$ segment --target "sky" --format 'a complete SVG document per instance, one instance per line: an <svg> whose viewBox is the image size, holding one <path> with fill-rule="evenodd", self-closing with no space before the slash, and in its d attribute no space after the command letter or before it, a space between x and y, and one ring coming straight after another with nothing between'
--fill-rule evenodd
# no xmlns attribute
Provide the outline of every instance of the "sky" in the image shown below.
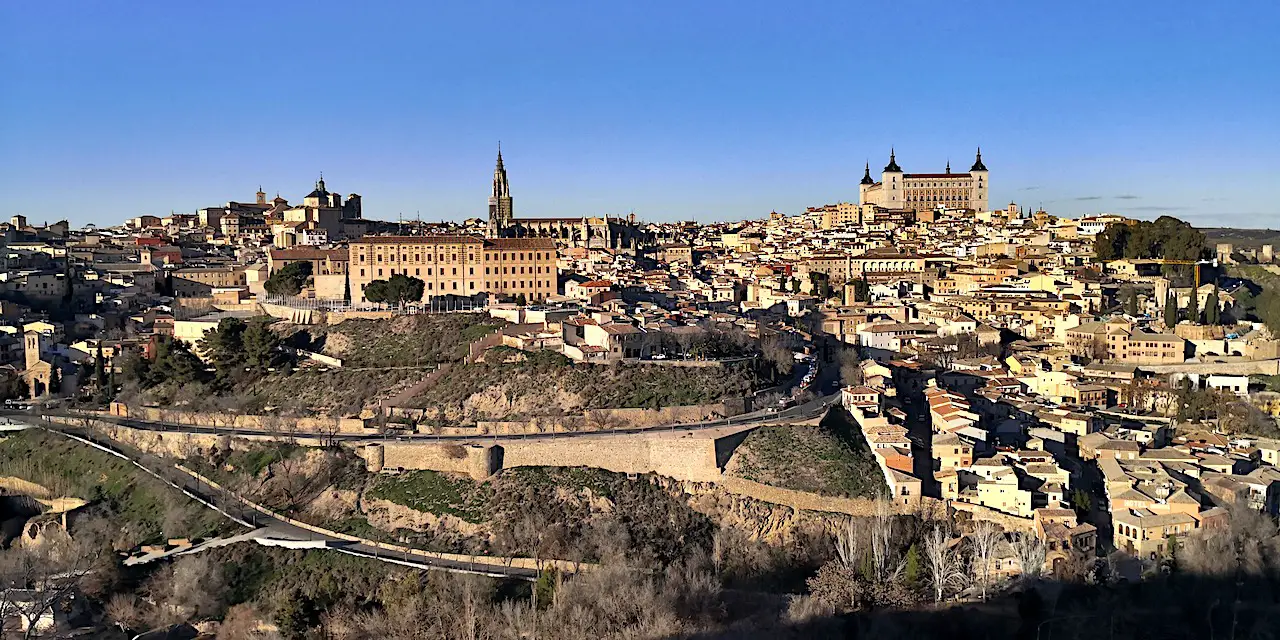
<svg viewBox="0 0 1280 640"><path fill-rule="evenodd" d="M517 216L635 214L643 220L739 220L856 198L865 161L878 173L892 146L907 173L967 169L979 145L990 174L992 205L1013 201L1063 216L1108 211L1147 219L1168 213L1200 226L1280 227L1280 2L1249 0L1231 3L1129 0L1122 2L756 2L751 0L527 2L239 1L202 2L9 0L0 3L0 203L0 216L105 225L143 214L162 215L252 199L258 187L298 203L322 172L330 190L362 194L365 218L438 220L485 216L497 145L501 143Z"/></svg>

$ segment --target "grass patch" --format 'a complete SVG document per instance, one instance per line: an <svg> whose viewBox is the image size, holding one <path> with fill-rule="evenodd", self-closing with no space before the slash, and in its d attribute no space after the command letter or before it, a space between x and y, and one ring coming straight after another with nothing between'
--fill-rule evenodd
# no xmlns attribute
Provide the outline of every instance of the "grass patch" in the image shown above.
<svg viewBox="0 0 1280 640"><path fill-rule="evenodd" d="M515 404L533 408L510 415L489 415L490 418L516 418L525 416L562 414L565 408L554 400L557 393L573 394L583 399L578 409L635 408L655 409L669 406L700 405L749 394L756 389L759 381L750 365L732 365L721 368L692 368L629 364L605 365L573 364L558 354L532 353L524 361L508 363L479 363L457 366L447 375L410 401L414 407L451 407L459 411L469 397L496 387Z"/></svg>
<svg viewBox="0 0 1280 640"><path fill-rule="evenodd" d="M480 314L456 313L403 316L387 320L351 319L331 327L307 328L290 338L295 345L343 359L345 367L425 366L450 362L462 362L468 354L468 345L506 325L505 321Z"/></svg>
<svg viewBox="0 0 1280 640"><path fill-rule="evenodd" d="M887 491L880 469L864 438L843 412L833 410L818 427L788 425L759 428L752 432L735 452L726 473L773 486L837 497L872 498L885 495Z"/></svg>
<svg viewBox="0 0 1280 640"><path fill-rule="evenodd" d="M80 498L105 508L113 523L126 532L138 543L157 542L168 536L210 537L233 528L222 516L195 503L128 462L67 438L36 429L29 429L0 441L0 467L5 475L13 475L49 488L56 494ZM172 530L166 531L166 515L174 504L191 506L191 517L179 525L169 524Z"/></svg>
<svg viewBox="0 0 1280 640"><path fill-rule="evenodd" d="M453 476L428 470L410 472L397 476L381 476L367 494L371 498L383 499L418 511L440 515L451 515L472 523L484 522L487 518L485 505L487 501L487 487L462 476Z"/></svg>

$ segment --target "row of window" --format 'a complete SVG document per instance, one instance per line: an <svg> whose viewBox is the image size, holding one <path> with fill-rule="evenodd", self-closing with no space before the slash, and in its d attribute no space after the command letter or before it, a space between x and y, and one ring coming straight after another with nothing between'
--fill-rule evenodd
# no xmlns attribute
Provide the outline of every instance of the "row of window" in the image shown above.
<svg viewBox="0 0 1280 640"><path fill-rule="evenodd" d="M502 252L500 260L512 260L523 261L527 259L536 260L552 259L551 252L509 252ZM429 262L457 262L460 254L452 253L450 254L425 254L425 260ZM410 254L404 253L398 254L392 253L385 256L386 262L396 262L398 256L400 262L408 262ZM423 254L416 253L412 254L414 263L424 261ZM476 261L476 256L472 253L466 254L466 261ZM380 263L384 262L384 255L380 253L376 255L376 262ZM366 260L365 253L360 253L357 260L363 264Z"/></svg>
<svg viewBox="0 0 1280 640"><path fill-rule="evenodd" d="M530 288L545 288L549 289L552 286L550 281L539 281L533 280L529 281L519 280L517 281L508 281L486 282L486 290L494 290L495 288L516 289L524 289L527 283ZM446 283L441 283L440 291L449 290L455 291L459 290L459 281L453 281L446 286ZM472 281L466 283L467 285L466 289L474 292L476 289L476 282ZM432 281L425 283L425 290L430 291L435 290ZM365 290L368 284L361 284L361 291Z"/></svg>
<svg viewBox="0 0 1280 640"><path fill-rule="evenodd" d="M518 268L518 275L526 275L526 268L528 275L552 273L551 267L521 267L502 267L501 275L517 275ZM446 276L444 268L440 268L438 275L433 272L433 268L427 266L425 276L431 276L435 275ZM492 274L490 267L485 267L485 275L498 275L497 267L492 267ZM467 267L469 277L475 275L475 267ZM423 276L421 268L414 268L414 276ZM377 277L382 277L385 273L381 267L376 270ZM458 276L458 269L454 267L449 275ZM358 273L363 278L366 274L366 270L362 267ZM408 268L404 268L401 274L408 275ZM395 275L396 271L393 267L390 271L390 275Z"/></svg>

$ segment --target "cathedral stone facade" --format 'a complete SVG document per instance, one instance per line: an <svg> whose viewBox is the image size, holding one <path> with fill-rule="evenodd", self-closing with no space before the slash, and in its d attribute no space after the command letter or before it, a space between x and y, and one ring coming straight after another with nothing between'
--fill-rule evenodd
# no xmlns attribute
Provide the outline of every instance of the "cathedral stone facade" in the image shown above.
<svg viewBox="0 0 1280 640"><path fill-rule="evenodd" d="M488 201L488 224L487 235L491 238L545 238L554 240L559 247L574 247L612 249L634 252L652 243L649 234L640 230L636 223L634 214L626 218L605 216L558 217L538 218L516 218L506 170L499 150L493 180L492 192Z"/></svg>

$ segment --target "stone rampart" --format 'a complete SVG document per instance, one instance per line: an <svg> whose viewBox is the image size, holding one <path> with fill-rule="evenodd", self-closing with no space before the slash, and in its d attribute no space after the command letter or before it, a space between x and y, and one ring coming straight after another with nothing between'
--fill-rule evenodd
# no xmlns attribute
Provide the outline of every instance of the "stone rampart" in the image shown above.
<svg viewBox="0 0 1280 640"><path fill-rule="evenodd" d="M385 441L362 446L362 454L372 471L374 458L380 454L383 469L427 470L472 475L472 463L468 455L469 446L461 444L420 443ZM489 476L485 474L481 479Z"/></svg>
<svg viewBox="0 0 1280 640"><path fill-rule="evenodd" d="M339 324L347 320L356 319L361 319L384 320L393 318L396 314L390 310L367 310L363 311L353 310L348 311L333 311L325 313L324 323L331 326Z"/></svg>
<svg viewBox="0 0 1280 640"><path fill-rule="evenodd" d="M826 496L768 485L732 476L724 476L719 482L720 486L731 493L804 511L839 513L857 517L875 516L879 501L865 498L846 498ZM1008 531L1034 531L1033 521L1028 518L1021 518L983 506L953 502L948 504L955 510L969 513L974 520L993 522ZM918 505L889 504L894 513L933 519L946 517L948 502L935 498L923 497Z"/></svg>
<svg viewBox="0 0 1280 640"><path fill-rule="evenodd" d="M1159 365L1139 365L1140 369L1154 374L1185 373L1232 375L1280 375L1280 359L1246 361L1230 360L1219 363L1183 363Z"/></svg>
<svg viewBox="0 0 1280 640"><path fill-rule="evenodd" d="M380 456L383 470L415 470L422 469L465 474L481 479L504 468L531 466L593 467L620 473L656 473L681 480L718 481L721 472L716 465L716 438L709 436L672 437L666 436L627 435L623 436L589 436L549 439L505 440L498 444L479 442L466 445L385 441L378 443L381 452L376 454L366 445L365 457L368 462L372 456Z"/></svg>
<svg viewBox="0 0 1280 640"><path fill-rule="evenodd" d="M154 422L162 422L185 425L230 428L279 432L283 434L304 433L325 434L365 434L375 432L362 418L347 418L302 417L297 418L263 415L180 411L155 407L126 406L122 403L111 403L110 415Z"/></svg>

